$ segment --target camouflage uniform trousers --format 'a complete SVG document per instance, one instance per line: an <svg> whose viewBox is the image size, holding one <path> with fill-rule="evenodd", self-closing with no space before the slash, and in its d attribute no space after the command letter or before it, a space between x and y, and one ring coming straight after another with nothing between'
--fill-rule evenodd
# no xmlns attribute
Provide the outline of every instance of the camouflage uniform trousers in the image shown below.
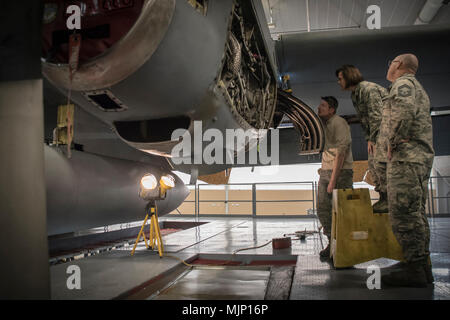
<svg viewBox="0 0 450 320"><path fill-rule="evenodd" d="M320 223L323 227L323 233L331 240L332 214L332 194L327 193L327 188L331 178L332 170L324 170L320 169L319 173L320 177L318 185L318 204L317 211ZM352 188L353 184L353 169L342 169L338 177L335 189L348 189Z"/></svg>
<svg viewBox="0 0 450 320"><path fill-rule="evenodd" d="M375 185L375 191L379 192L380 193L385 193L387 192L386 169L386 162L381 162L375 159L373 155L369 155L368 158L368 168L372 178Z"/></svg>
<svg viewBox="0 0 450 320"><path fill-rule="evenodd" d="M399 161L395 161L387 164L387 183L389 212L393 233L401 246L405 260L409 262L419 261L426 258L429 254L430 232L428 221L425 212L425 206L428 194L428 182L431 170L431 166L416 163Z"/></svg>

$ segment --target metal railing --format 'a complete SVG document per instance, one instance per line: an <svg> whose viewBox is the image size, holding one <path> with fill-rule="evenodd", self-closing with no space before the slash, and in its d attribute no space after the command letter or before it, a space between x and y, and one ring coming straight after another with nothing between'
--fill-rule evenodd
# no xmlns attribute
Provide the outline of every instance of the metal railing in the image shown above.
<svg viewBox="0 0 450 320"><path fill-rule="evenodd" d="M428 213L427 211L429 217L450 216L450 176L432 176L429 180L428 189L428 194L427 205Z"/></svg>
<svg viewBox="0 0 450 320"><path fill-rule="evenodd" d="M193 185L186 185L194 188L194 200L185 200L184 203L194 203L194 215L198 217L200 214L204 216L250 216L254 217L258 216L275 217L296 217L315 216L317 207L318 191L318 181L307 181L305 182L284 182L250 183L240 183L216 185L201 184ZM445 179L449 180L450 176L432 176L429 181L428 196L426 206L426 212L429 217L439 217L450 216L450 184ZM269 186L272 185L284 186L291 185L309 185L311 193L311 199L306 199L302 198L285 200L263 199L257 197L258 186ZM306 203L311 203L311 208L305 212L294 214L284 215L277 213L260 215L258 212L258 208L257 204L284 203ZM223 187L225 192L227 187L231 190L237 190L231 187L248 186L247 191L251 190L251 197L248 199L201 199L200 192L212 187L216 188ZM242 214L232 213L228 212L224 214L213 214L206 212L200 212L201 203L222 203L226 205L232 203L251 203L252 205L248 213ZM371 200L378 200L378 197L372 197ZM306 189L297 189L300 191ZM358 187L357 183L354 187Z"/></svg>
<svg viewBox="0 0 450 320"><path fill-rule="evenodd" d="M185 200L184 203L194 203L194 216L213 216L252 216L277 217L281 216L286 217L307 217L315 216L317 197L317 183L313 181L305 182L278 182L256 183L239 183L215 185L201 184L187 186L193 188L194 196L194 200ZM292 213L282 215L274 212L270 214L266 213L261 213L258 209L258 205L269 204L276 204L278 203L311 203L310 207L302 212ZM303 198L298 193L298 197L291 199L266 199L257 194L264 190L271 191L290 191L295 193L297 191L303 191ZM224 204L224 207L227 208L226 212L221 214L219 213L201 212L201 204L212 203ZM202 192L211 189L218 189L224 193L226 199L202 198ZM228 206L230 204L241 204L243 203L252 204L247 213L232 213ZM231 192L242 191L248 193L248 198L232 199L228 197L228 192L233 193ZM288 186L300 185L304 188L293 189ZM307 199L304 198L305 193L310 193L310 197ZM282 186L278 189L271 189L270 186ZM304 186L310 186L306 189ZM236 189L242 187L245 189Z"/></svg>

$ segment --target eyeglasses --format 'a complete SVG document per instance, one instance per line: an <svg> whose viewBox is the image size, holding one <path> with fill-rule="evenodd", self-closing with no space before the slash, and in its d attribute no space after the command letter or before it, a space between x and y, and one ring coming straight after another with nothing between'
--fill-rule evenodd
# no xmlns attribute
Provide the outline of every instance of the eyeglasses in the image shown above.
<svg viewBox="0 0 450 320"><path fill-rule="evenodd" d="M398 60L389 60L388 63L388 67L390 67L392 63L397 62L402 62Z"/></svg>

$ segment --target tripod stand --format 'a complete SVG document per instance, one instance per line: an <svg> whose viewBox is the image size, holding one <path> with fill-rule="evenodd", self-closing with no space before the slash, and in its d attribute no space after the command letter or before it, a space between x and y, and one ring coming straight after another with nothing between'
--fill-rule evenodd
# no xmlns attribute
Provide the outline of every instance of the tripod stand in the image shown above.
<svg viewBox="0 0 450 320"><path fill-rule="evenodd" d="M163 256L164 250L158 219L157 208L155 200L150 200L145 208L147 213L131 253L133 256L137 245L140 240L141 236L144 238L145 244L147 249L151 248L153 250L157 245L159 256L161 257ZM147 241L144 230L146 223L150 215L150 227L149 244Z"/></svg>

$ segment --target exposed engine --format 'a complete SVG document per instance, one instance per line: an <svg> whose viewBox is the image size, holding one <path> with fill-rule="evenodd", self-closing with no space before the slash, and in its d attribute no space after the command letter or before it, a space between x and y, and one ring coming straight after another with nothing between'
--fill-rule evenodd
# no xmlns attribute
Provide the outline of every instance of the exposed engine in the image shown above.
<svg viewBox="0 0 450 320"><path fill-rule="evenodd" d="M171 157L173 148L180 142L172 139L172 133L178 129L186 130L190 137L194 136L194 121L202 121L202 130L217 129L224 134L227 129L237 129L250 130L251 134L260 138L258 130L277 127L277 121L273 121L276 108L280 113L293 112L302 135L301 153L312 153L320 151L322 139L316 131L321 129L310 112L290 100L280 106L278 99L275 62L272 58L274 53L261 22L262 3L258 0L210 0L206 1L176 0L126 0L110 1L80 0L82 19L80 59L78 68L72 77L67 61L68 57L67 45L69 33L65 28L67 6L71 3L63 0L45 0L43 40L44 46L42 70L49 82L71 97L72 102L108 125L122 140L135 149L160 156ZM73 142L82 145L91 143L75 132ZM192 147L189 154L182 154L187 158L192 157L195 152ZM305 112L288 107L292 103ZM244 149L249 150L252 146L247 142Z"/></svg>
<svg viewBox="0 0 450 320"><path fill-rule="evenodd" d="M228 40L226 45L225 62L221 73L219 85L225 90L225 95L231 106L233 111L240 115L248 124L257 129L267 128L271 125L276 99L276 82L271 76L268 70L268 60L262 39L253 15L244 16L243 12L253 12L246 7L244 1L235 1L233 8Z"/></svg>

